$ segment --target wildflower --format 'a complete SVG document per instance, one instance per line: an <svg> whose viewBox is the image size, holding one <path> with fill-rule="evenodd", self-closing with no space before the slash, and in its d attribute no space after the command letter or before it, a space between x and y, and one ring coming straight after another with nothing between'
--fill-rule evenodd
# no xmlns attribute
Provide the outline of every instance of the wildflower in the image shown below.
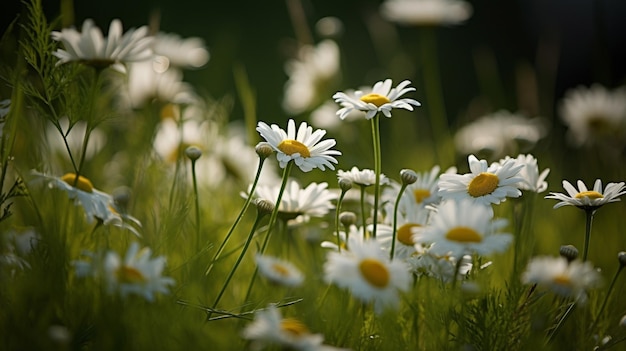
<svg viewBox="0 0 626 351"><path fill-rule="evenodd" d="M285 168L288 162L293 160L298 167L304 172L309 172L314 168L318 168L324 171L326 167L334 170L332 163L337 164L337 160L332 155L341 155L340 151L330 149L336 144L335 139L328 139L320 141L327 131L319 129L314 132L311 126L308 126L306 122L302 122L296 132L295 121L290 118L286 132L275 124L269 126L262 121L258 123L257 130L260 134L276 151L280 167Z"/></svg>
<svg viewBox="0 0 626 351"><path fill-rule="evenodd" d="M101 30L95 26L93 20L88 19L83 22L82 31L80 32L73 28L67 28L52 32L52 38L56 41L62 42L65 50L59 48L53 53L59 60L59 64L75 61L98 67L107 67L116 64L148 60L153 56L150 47L153 38L148 36L148 26L143 26L137 29L131 29L122 35L122 25L120 19L115 19L111 22L107 38L104 38Z"/></svg>
<svg viewBox="0 0 626 351"><path fill-rule="evenodd" d="M560 104L560 116L568 128L568 135L572 144L578 146L600 142L613 142L622 140L626 135L626 88L621 88L611 91L597 83L588 88L581 86L566 92L564 97Z"/></svg>
<svg viewBox="0 0 626 351"><path fill-rule="evenodd" d="M337 118L338 105L330 98L310 113L310 121L315 124L315 125L328 130L338 130L346 121L350 122L362 119L362 113L358 110L353 110L346 115L343 120ZM347 128L342 130L341 129L342 136L342 140L356 140L359 136L357 132ZM346 94L353 94L353 91L346 91Z"/></svg>
<svg viewBox="0 0 626 351"><path fill-rule="evenodd" d="M373 170L367 169L359 170L355 165L350 171L346 171L340 170L337 173L339 181L346 179L360 186L367 187L375 184L375 174ZM381 174L380 177L380 185L388 184L389 182L388 178Z"/></svg>
<svg viewBox="0 0 626 351"><path fill-rule="evenodd" d="M306 45L300 48L298 58L287 62L285 69L289 77L284 90L283 108L290 114L298 114L312 109L321 103L322 96L326 96L327 91L333 87L338 79L340 72L340 54L338 45L332 40L327 39L322 41L315 46Z"/></svg>
<svg viewBox="0 0 626 351"><path fill-rule="evenodd" d="M289 180L285 188L278 210L281 218L290 219L294 219L299 216L303 216L305 221L310 217L321 217L327 214L334 207L331 201L335 199L336 195L332 193L327 189L328 183L311 183L305 188L301 188L297 181L293 180ZM274 203L278 197L280 189L280 185L273 186L263 185L259 185L256 189L254 196Z"/></svg>
<svg viewBox="0 0 626 351"><path fill-rule="evenodd" d="M394 252L394 257L405 259L416 253L415 240L414 236L418 228L425 226L427 224L429 213L426 209L414 203L409 207L405 207L402 211L398 211L397 215L396 234L396 240ZM387 215L378 226L376 240L382 244L383 249L389 251L391 250L393 234L393 204L390 203L385 206L385 211Z"/></svg>
<svg viewBox="0 0 626 351"><path fill-rule="evenodd" d="M548 186L547 182L545 180L551 169L545 169L539 175L537 160L533 155L529 154L525 155L521 154L514 160L517 164L523 165L518 175L523 180L518 185L519 189L540 193L546 190ZM501 160L498 164L503 164L509 158L508 155L505 159Z"/></svg>
<svg viewBox="0 0 626 351"><path fill-rule="evenodd" d="M426 26L447 25L452 25L459 24L467 20L472 15L472 8L471 4L465 1L453 0L386 0L381 6L380 10L383 17L391 21L406 25Z"/></svg>
<svg viewBox="0 0 626 351"><path fill-rule="evenodd" d="M439 195L444 199L449 199L453 198L460 199L466 198L483 205L498 204L506 199L506 197L517 197L521 196L521 191L517 188L517 184L524 180L518 175L523 165L517 163L511 159L507 160L501 165L495 163L488 167L486 160L479 160L473 155L469 155L468 160L471 173L462 175L456 174L442 174L438 183L439 189Z"/></svg>
<svg viewBox="0 0 626 351"><path fill-rule="evenodd" d="M521 151L529 150L542 138L546 135L546 129L543 122L540 118L534 118L530 119L519 113L512 113L505 110L502 110L486 115L460 128L454 137L456 146L461 153L468 154L474 153L488 156L497 159L509 154L515 154Z"/></svg>
<svg viewBox="0 0 626 351"><path fill-rule="evenodd" d="M450 255L456 258L469 254L487 255L496 252L504 252L512 241L514 237L508 233L495 233L507 225L507 219L493 220L493 215L489 206L478 205L467 199L457 199L442 202L437 208L436 212L432 214L427 226L420 228L415 238L420 243L433 243L430 252L436 255Z"/></svg>
<svg viewBox="0 0 626 351"><path fill-rule="evenodd" d="M191 146L195 146L201 151L206 148L204 141L205 135L209 133L207 123L203 123L194 118L185 119L181 122L182 126L172 119L168 118L163 120L158 124L156 133L153 144L154 149L161 158L168 163L175 164L183 154L184 150Z"/></svg>
<svg viewBox="0 0 626 351"><path fill-rule="evenodd" d="M418 244L416 246L416 253L407 258L406 261L409 265L412 272L417 275L431 277L446 282L451 282L456 276L456 279L464 279L473 267L471 255L465 255L461 257L461 262L457 270L457 258L451 255L437 255L430 253L428 248Z"/></svg>
<svg viewBox="0 0 626 351"><path fill-rule="evenodd" d="M408 98L398 99L401 96L408 92L416 90L414 87L406 87L412 83L408 80L403 81L395 88L391 88L392 84L391 78L384 81L380 81L375 84L369 93L365 93L362 91L355 91L353 97L343 92L338 92L333 95L333 99L343 107L336 114L343 120L351 111L356 110L366 112L365 119L372 119L378 112L382 112L386 117L391 117L391 110L394 108L400 108L413 111L413 106L422 106L416 100Z"/></svg>
<svg viewBox="0 0 626 351"><path fill-rule="evenodd" d="M242 333L242 337L253 342L252 350L260 350L268 346L278 346L285 349L302 350L333 350L330 347L322 344L324 337L320 334L314 334L309 331L305 324L296 319L290 318L283 318L280 312L275 305L271 304L265 309L257 311L253 322L246 326Z"/></svg>
<svg viewBox="0 0 626 351"><path fill-rule="evenodd" d="M119 293L123 298L132 294L143 296L147 301L154 301L156 293L169 294L169 286L175 284L172 278L162 276L162 272L165 266L166 261L165 257L161 256L155 258L151 258L151 250L147 247L139 251L139 243L133 242L128 249L123 260L120 257L115 251L110 251L106 253L103 264L104 271L109 293Z"/></svg>
<svg viewBox="0 0 626 351"><path fill-rule="evenodd" d="M409 209L413 209L415 204L423 208L428 205L433 204L440 201L438 182L440 170L440 167L436 165L429 172L417 172L417 180L413 183L407 186L400 200L399 209L401 212L405 212ZM400 185L392 181L391 187L386 188L382 196L390 201L395 201L397 194L400 189ZM453 169L445 172L455 171Z"/></svg>
<svg viewBox="0 0 626 351"><path fill-rule="evenodd" d="M620 201L619 197L626 193L626 186L624 182L614 183L607 184L603 191L602 186L602 180L596 179L593 190L588 190L585 184L580 180L577 181L578 190L572 184L565 180L562 181L563 188L567 191L568 195L561 193L551 193L544 198L549 199L555 199L560 201L553 207L556 209L568 205L576 206L581 209L594 211L604 205L613 202Z"/></svg>
<svg viewBox="0 0 626 351"><path fill-rule="evenodd" d="M301 285L304 280L304 276L294 265L289 262L265 255L258 254L255 258L259 273L270 281L276 284L293 287Z"/></svg>
<svg viewBox="0 0 626 351"><path fill-rule="evenodd" d="M376 313L382 312L384 308L389 307L396 308L399 302L398 290L405 291L409 288L411 277L406 264L398 260L390 261L386 252L381 249L380 243L374 240L368 240L361 242L357 240L350 240L349 251L336 252L332 251L327 254L327 260L324 265L325 279L328 283L332 283L341 288L348 288L354 297L364 302L373 302Z"/></svg>
<svg viewBox="0 0 626 351"><path fill-rule="evenodd" d="M356 222L356 217L350 218L346 221L344 217L342 222L351 223L353 224L348 224L348 232L343 231L339 231L339 233L334 233L339 236L339 241L342 250L349 250L353 245L354 240L355 241L359 242L354 245L362 245L362 243L365 239L366 235L364 232L364 228L354 225ZM323 248L330 249L338 251L337 240L333 241L324 241L319 245ZM343 212L342 214L354 214L350 212ZM348 215L349 218L353 216Z"/></svg>
<svg viewBox="0 0 626 351"><path fill-rule="evenodd" d="M197 37L183 38L176 34L160 32L155 35L152 48L158 60L162 61L166 68L170 65L178 67L188 67L197 68L201 67L207 63L210 55L206 48L203 40Z"/></svg>
<svg viewBox="0 0 626 351"><path fill-rule="evenodd" d="M560 295L567 297L572 297L583 303L587 300L586 290L595 287L600 284L601 276L590 262L583 262L576 260L569 262L565 257L553 257L544 256L532 258L522 276L523 283L528 284L535 284L547 288Z"/></svg>

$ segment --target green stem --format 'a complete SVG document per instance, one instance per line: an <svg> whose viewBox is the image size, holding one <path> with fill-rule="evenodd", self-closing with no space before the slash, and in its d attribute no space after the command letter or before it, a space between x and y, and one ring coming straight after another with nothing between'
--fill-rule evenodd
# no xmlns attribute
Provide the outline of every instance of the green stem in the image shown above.
<svg viewBox="0 0 626 351"><path fill-rule="evenodd" d="M102 70L96 69L94 73L95 76L93 80L92 87L90 92L89 101L90 105L89 106L88 117L86 122L85 135L83 141L80 159L79 161L75 179L73 186L76 186L77 183L84 164L91 132L93 127L94 113L96 101L96 97L99 87L101 74Z"/></svg>
<svg viewBox="0 0 626 351"><path fill-rule="evenodd" d="M191 165L193 185L194 196L195 212L196 236L196 249L200 247L200 217L199 196L197 184L196 169L196 159L191 160Z"/></svg>
<svg viewBox="0 0 626 351"><path fill-rule="evenodd" d="M366 238L366 232L367 220L365 208L365 187L364 185L360 185L360 204L361 210L362 224L364 239Z"/></svg>
<svg viewBox="0 0 626 351"><path fill-rule="evenodd" d="M375 175L374 194L374 205L372 237L376 238L377 227L378 213L378 208L380 193L381 156L380 131L379 118L380 120L379 114L377 114L371 119L372 133L373 142L374 150Z"/></svg>
<svg viewBox="0 0 626 351"><path fill-rule="evenodd" d="M394 206L393 228L392 237L392 243L390 255L390 260L393 260L394 256L396 240L397 232L397 216L399 204L403 194L408 185L409 184L403 183L396 199Z"/></svg>
<svg viewBox="0 0 626 351"><path fill-rule="evenodd" d="M588 253L589 247L592 224L593 217L595 213L595 210L589 209L585 209L586 217L585 237L584 241L583 252L582 260L583 262L587 260Z"/></svg>
<svg viewBox="0 0 626 351"><path fill-rule="evenodd" d="M618 277L624 267L620 264L620 265L613 278L607 291L606 295L602 304L595 319L589 329L591 331L593 331L599 320L608 302L609 298L611 294Z"/></svg>
<svg viewBox="0 0 626 351"><path fill-rule="evenodd" d="M245 202L237 218L230 228L211 261L209 266L205 272L205 276L209 274L213 267L215 263L219 258L231 236L233 234L234 230L241 220L251 201L259 180L261 172L265 159L264 157L261 157L260 160L253 183L251 187Z"/></svg>
<svg viewBox="0 0 626 351"><path fill-rule="evenodd" d="M549 333L546 343L547 344L551 342L556 334L563 324L564 322L570 314L576 304L575 300L574 302L571 302L568 308L564 313L553 330Z"/></svg>
<svg viewBox="0 0 626 351"><path fill-rule="evenodd" d="M341 252L341 242L339 234L339 218L342 202L347 191L342 190L342 191L338 200L336 210L335 219L335 223L336 239L338 247L338 252Z"/></svg>
<svg viewBox="0 0 626 351"><path fill-rule="evenodd" d="M212 306L212 310L215 309L222 297L226 289L235 273L245 254L260 222L266 213L263 211L257 211L257 217L252 227L247 239L241 252L238 258L227 277L225 282ZM207 320L211 318L211 313L208 314Z"/></svg>

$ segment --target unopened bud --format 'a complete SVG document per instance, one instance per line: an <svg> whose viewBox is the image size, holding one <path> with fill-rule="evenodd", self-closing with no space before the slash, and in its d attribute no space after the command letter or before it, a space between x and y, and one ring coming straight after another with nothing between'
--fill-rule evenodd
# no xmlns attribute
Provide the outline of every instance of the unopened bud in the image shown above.
<svg viewBox="0 0 626 351"><path fill-rule="evenodd" d="M198 147L194 146L190 146L186 148L185 153L185 154L190 160L195 161L201 157L202 153L202 152Z"/></svg>
<svg viewBox="0 0 626 351"><path fill-rule="evenodd" d="M274 211L274 205L272 202L262 199L258 199L256 202L257 210L259 215L263 215L270 214Z"/></svg>
<svg viewBox="0 0 626 351"><path fill-rule="evenodd" d="M404 169L400 171L400 176L402 181L404 185L408 185L412 184L416 182L418 177L416 173L412 170L408 169Z"/></svg>
<svg viewBox="0 0 626 351"><path fill-rule="evenodd" d="M575 246L571 245L563 245L562 247L561 245L559 252L562 257L566 258L568 262L571 262L577 258L579 253L578 249Z"/></svg>
<svg viewBox="0 0 626 351"><path fill-rule="evenodd" d="M345 212L340 213L339 217L339 221L346 227L348 227L355 224L357 220L356 214L352 212L347 211Z"/></svg>
<svg viewBox="0 0 626 351"><path fill-rule="evenodd" d="M625 267L626 265L626 252L623 251L618 253L618 260L620 264L621 267Z"/></svg>
<svg viewBox="0 0 626 351"><path fill-rule="evenodd" d="M269 143L265 142L261 142L256 145L255 150L257 154L261 159L265 159L270 156L274 153L274 150Z"/></svg>
<svg viewBox="0 0 626 351"><path fill-rule="evenodd" d="M342 191L342 192L346 192L352 188L353 184L351 180L344 178L342 178L338 180L339 186Z"/></svg>

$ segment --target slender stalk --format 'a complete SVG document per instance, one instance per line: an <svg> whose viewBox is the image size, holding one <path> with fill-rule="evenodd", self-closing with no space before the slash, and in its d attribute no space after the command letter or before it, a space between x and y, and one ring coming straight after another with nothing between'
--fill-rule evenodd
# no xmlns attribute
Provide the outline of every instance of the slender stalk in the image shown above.
<svg viewBox="0 0 626 351"><path fill-rule="evenodd" d="M372 237L375 238L377 230L378 210L379 199L380 195L380 185L381 163L381 152L380 135L379 114L377 114L371 119L372 133L373 142L374 150L374 161L375 165L374 169L375 173L374 196L374 207L373 222Z"/></svg>
<svg viewBox="0 0 626 351"><path fill-rule="evenodd" d="M394 206L393 226L391 250L390 255L390 259L393 260L394 256L395 248L397 233L397 216L399 204L403 194L405 190L409 184L403 182L403 183L397 196Z"/></svg>
<svg viewBox="0 0 626 351"><path fill-rule="evenodd" d="M619 275L624 267L620 262L620 265L613 278L610 284L603 302L598 312L596 317L588 330L592 332L599 320L608 302L610 296L613 290L615 284Z"/></svg>
<svg viewBox="0 0 626 351"><path fill-rule="evenodd" d="M212 309L215 309L222 297L225 291L236 271L238 267L246 253L258 226L261 220L267 213L263 211L257 211L257 217L253 225L249 234L242 250L238 258L227 277L226 280L213 304ZM208 313L207 320L211 318L211 313Z"/></svg>
<svg viewBox="0 0 626 351"><path fill-rule="evenodd" d="M90 91L89 102L89 109L88 113L89 117L87 118L85 131L80 158L75 174L75 178L73 186L76 186L81 172L83 168L88 146L89 141L91 133L93 126L92 122L94 118L95 102L96 97L99 86L102 69L96 69L94 73L95 76L93 80L92 86Z"/></svg>
<svg viewBox="0 0 626 351"><path fill-rule="evenodd" d="M575 300L574 302L571 302L567 310L562 315L554 329L550 332L546 341L546 344L550 343L553 339L556 334L563 324L564 322L570 314L576 304Z"/></svg>
<svg viewBox="0 0 626 351"><path fill-rule="evenodd" d="M366 237L366 228L367 224L365 208L365 187L364 185L360 185L360 204L361 210L362 224L364 240Z"/></svg>
<svg viewBox="0 0 626 351"><path fill-rule="evenodd" d="M341 243L339 235L339 225L340 223L339 218L342 202L347 191L346 191L342 189L342 191L338 200L336 209L335 220L335 225L336 239L338 247L338 251L341 252Z"/></svg>
<svg viewBox="0 0 626 351"><path fill-rule="evenodd" d="M209 266L205 272L205 276L209 274L213 267L215 263L219 258L235 229L243 217L245 212L249 206L258 183L265 158L261 157L256 173L256 175L253 182L245 202L241 210L236 219L230 228L211 261Z"/></svg>
<svg viewBox="0 0 626 351"><path fill-rule="evenodd" d="M194 197L195 213L196 235L196 248L200 248L200 217L199 196L197 184L196 169L196 163L197 159L191 159L191 165L193 185Z"/></svg>
<svg viewBox="0 0 626 351"><path fill-rule="evenodd" d="M583 252L582 260L583 262L587 260L588 253L589 247L592 224L593 217L595 213L595 210L589 209L585 209L586 217L585 237L584 241Z"/></svg>
<svg viewBox="0 0 626 351"><path fill-rule="evenodd" d="M458 279L458 277L463 260L463 255L461 255L461 256L457 258L457 263L456 261L455 269L452 282L452 290L454 290L456 286Z"/></svg>

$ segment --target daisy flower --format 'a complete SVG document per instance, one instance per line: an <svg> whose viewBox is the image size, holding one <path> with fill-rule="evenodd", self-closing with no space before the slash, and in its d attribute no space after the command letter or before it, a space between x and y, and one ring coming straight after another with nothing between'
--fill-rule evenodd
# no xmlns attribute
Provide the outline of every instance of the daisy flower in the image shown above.
<svg viewBox="0 0 626 351"><path fill-rule="evenodd" d="M413 237L420 243L433 244L430 249L430 253L441 256L448 255L457 258L467 254L489 255L494 252L505 252L514 238L510 233L496 233L508 224L506 219L493 220L493 215L490 207L475 204L468 199L446 200L438 206L437 211L432 214L428 225L418 229L418 233Z"/></svg>
<svg viewBox="0 0 626 351"><path fill-rule="evenodd" d="M270 256L257 254L255 260L260 274L273 283L286 286L293 287L301 285L304 280L304 276L294 265L289 262L275 258Z"/></svg>
<svg viewBox="0 0 626 351"><path fill-rule="evenodd" d="M315 46L307 45L301 47L299 51L299 58L288 61L285 66L285 70L289 77L284 89L283 108L290 114L298 114L312 109L321 103L328 92L335 86L340 74L340 53L338 45L332 40L327 39L322 41Z"/></svg>
<svg viewBox="0 0 626 351"><path fill-rule="evenodd" d="M360 186L367 187L375 184L375 174L373 170L367 169L360 170L355 166L349 171L339 170L337 174L338 180L345 179L350 181L354 184L356 184ZM388 184L389 182L388 178L382 174L380 176L380 184L383 185Z"/></svg>
<svg viewBox="0 0 626 351"><path fill-rule="evenodd" d="M621 88L611 91L597 83L588 88L581 86L566 92L564 97L560 104L560 116L569 129L568 134L572 143L578 146L585 144L592 144L596 142L614 141L623 139L626 133L626 88Z"/></svg>
<svg viewBox="0 0 626 351"><path fill-rule="evenodd" d="M320 334L314 334L309 331L305 324L294 318L283 318L276 305L270 304L266 309L257 311L253 322L246 326L242 333L243 338L252 341L252 350L260 350L270 346L278 346L283 349L312 351L315 350L334 350L335 348L322 344L324 337Z"/></svg>
<svg viewBox="0 0 626 351"><path fill-rule="evenodd" d="M430 171L424 172L417 172L417 180L413 183L407 186L400 200L399 211L405 213L409 209L414 209L415 205L422 207L422 208L440 201L438 182L440 173L440 167L436 165ZM391 187L386 188L383 194L383 198L393 202L396 198L401 187L397 182L391 182ZM456 168L449 168L446 173L456 172Z"/></svg>
<svg viewBox="0 0 626 351"><path fill-rule="evenodd" d="M501 158L508 154L516 154L522 151L530 150L540 140L547 135L547 129L543 120L539 118L529 118L520 113L514 113L504 110L500 110L483 116L470 123L465 125L458 130L454 137L456 147L462 154L479 154L488 156L494 159Z"/></svg>
<svg viewBox="0 0 626 351"><path fill-rule="evenodd" d="M364 241L366 236L363 231L363 227L359 227L355 225L350 225L348 232L343 231L339 231L338 235L339 237L341 248L343 250L349 250L352 244L349 244L355 240L359 242ZM319 245L323 248L330 249L338 251L339 248L336 240L334 241L324 241ZM337 233L334 234L337 235Z"/></svg>
<svg viewBox="0 0 626 351"><path fill-rule="evenodd" d="M457 258L450 255L436 255L429 252L429 249L416 244L417 253L407 258L406 261L409 265L412 272L419 276L425 276L434 278L446 282L450 282L456 277L456 279L464 279L473 267L471 255L465 255L461 257L461 262L457 273Z"/></svg>
<svg viewBox="0 0 626 351"><path fill-rule="evenodd" d="M51 33L53 40L63 43L64 49L58 49L53 53L59 60L58 64L75 61L98 67L107 67L114 64L148 60L153 54L150 48L153 38L148 36L148 26L143 26L137 29L131 29L122 35L122 25L120 19L114 19L110 25L108 35L105 39L101 30L95 26L93 20L88 19L83 22L82 31L80 32L73 28L67 28Z"/></svg>
<svg viewBox="0 0 626 351"><path fill-rule="evenodd" d="M415 204L409 208L405 208L404 211L398 211L397 218L396 241L394 251L394 257L401 259L405 259L416 253L416 245L414 235L417 229L426 225L428 220L429 213L426 209ZM391 250L393 235L393 204L389 203L385 208L386 215L383 222L378 224L377 231L376 240L382 244L383 249L389 252ZM369 225L368 230L373 230Z"/></svg>
<svg viewBox="0 0 626 351"><path fill-rule="evenodd" d="M473 155L469 155L468 160L471 173L462 175L456 174L442 174L438 183L439 189L439 195L444 199L470 199L475 203L486 205L497 204L506 200L506 197L517 197L521 196L521 191L517 188L519 182L524 181L518 175L523 165L517 163L511 159L507 160L501 165L495 163L489 166L486 160L479 160Z"/></svg>
<svg viewBox="0 0 626 351"><path fill-rule="evenodd" d="M537 160L533 155L529 154L524 155L520 154L516 159L512 159L518 164L523 165L518 175L523 180L518 185L519 189L540 193L546 190L548 186L547 182L545 180L551 169L545 169L539 175ZM507 156L502 160L497 163L502 164L511 158Z"/></svg>
<svg viewBox="0 0 626 351"><path fill-rule="evenodd" d="M139 243L133 242L128 249L123 259L114 251L109 251L104 258L103 267L108 288L109 293L119 293L123 298L132 294L143 296L147 301L154 301L156 293L169 294L169 286L175 284L172 278L162 276L162 272L165 266L166 261L165 257L161 256L155 258L151 258L151 250L146 247L139 251Z"/></svg>
<svg viewBox="0 0 626 351"><path fill-rule="evenodd" d="M328 183L311 183L305 188L301 188L297 181L290 179L287 183L280 203L278 208L278 212L281 218L289 219L293 219L299 216L310 217L322 217L328 213L334 206L331 201L338 197L327 189ZM272 186L258 185L255 191L254 197L274 203L278 197L280 189L280 185Z"/></svg>
<svg viewBox="0 0 626 351"><path fill-rule="evenodd" d="M336 114L343 120L351 111L356 110L366 112L365 119L372 119L378 112L382 112L386 117L391 117L391 110L394 108L400 108L413 111L413 106L422 106L419 102L413 99L407 98L398 99L399 97L410 91L414 91L415 87L407 87L412 83L408 80L403 81L395 88L391 88L392 84L391 78L384 81L380 81L375 84L369 93L365 93L362 91L355 91L353 97L343 92L338 92L333 95L333 99L343 107Z"/></svg>
<svg viewBox="0 0 626 351"><path fill-rule="evenodd" d="M577 181L578 190L572 184L565 180L562 181L563 188L567 191L568 195L561 193L551 193L544 198L549 199L555 199L561 201L554 206L555 209L568 205L576 206L581 209L588 210L595 210L608 203L620 201L619 197L626 193L626 186L624 182L614 183L608 183L603 191L601 179L596 179L593 190L589 190L581 180Z"/></svg>
<svg viewBox="0 0 626 351"><path fill-rule="evenodd" d="M584 262L577 260L569 262L565 257L553 257L544 256L533 258L528 264L526 269L522 276L522 282L526 284L536 284L551 290L557 294L567 297L572 297L579 301L584 303L587 299L586 291L599 285L601 279L600 275L590 262Z"/></svg>
<svg viewBox="0 0 626 351"><path fill-rule="evenodd" d="M183 38L176 34L160 32L155 35L152 45L153 52L157 56L159 60L164 62L168 65L179 67L188 67L197 68L201 67L207 63L210 55L202 39L197 37Z"/></svg>
<svg viewBox="0 0 626 351"><path fill-rule="evenodd" d="M319 129L314 132L311 126L308 126L306 122L302 122L297 130L293 119L289 119L286 132L275 124L268 125L262 121L258 123L257 130L260 134L272 147L277 153L277 158L281 168L285 168L288 162L293 160L298 167L304 172L308 172L317 167L323 171L327 167L334 171L333 163L338 164L337 160L332 156L337 155L342 155L340 151L330 149L336 144L335 139L328 139L321 141L322 137L326 134L326 131Z"/></svg>
<svg viewBox="0 0 626 351"><path fill-rule="evenodd" d="M467 20L472 14L472 8L471 4L465 1L455 0L386 0L381 6L380 10L383 17L390 21L405 25L427 26L446 25L452 25L459 24Z"/></svg>
<svg viewBox="0 0 626 351"><path fill-rule="evenodd" d="M387 307L396 308L399 303L398 291L408 291L411 279L407 264L398 260L389 260L388 253L382 250L379 242L372 240L361 242L355 240L350 242L349 251L336 252L332 251L327 254L327 260L324 265L325 279L328 283L334 284L341 288L349 289L354 297L364 302L373 302L376 313L380 313Z"/></svg>

